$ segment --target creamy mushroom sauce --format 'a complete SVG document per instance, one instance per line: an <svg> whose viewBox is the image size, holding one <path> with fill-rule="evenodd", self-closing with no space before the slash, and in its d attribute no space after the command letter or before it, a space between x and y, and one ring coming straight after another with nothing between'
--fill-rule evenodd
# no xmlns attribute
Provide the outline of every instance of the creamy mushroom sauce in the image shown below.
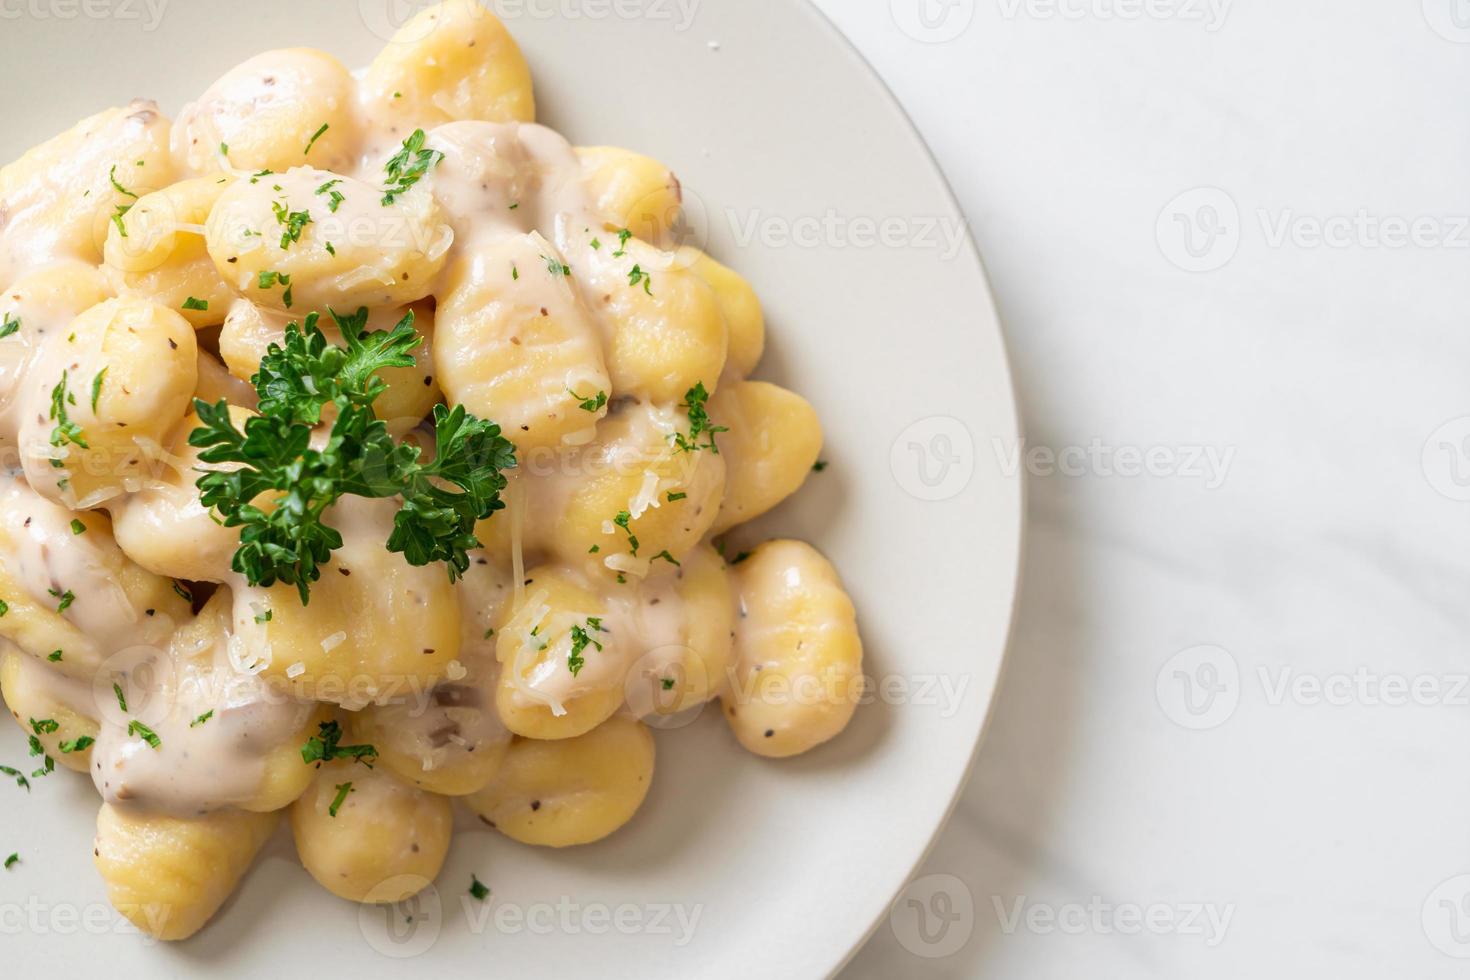
<svg viewBox="0 0 1470 980"><path fill-rule="evenodd" d="M91 770L99 792L111 803L185 816L240 803L259 788L267 755L296 735L313 708L240 666L268 662L272 652L253 622L268 597L229 569L229 551L203 551L201 577L232 596L227 614L213 602L193 621L180 623L134 608L115 579L117 563L98 556L113 545L107 533L74 535L70 505L98 506L114 514L138 506L145 533L178 534L183 526L164 504L192 497L195 522L207 520L186 469L170 478L142 478L108 499L78 501L51 485L46 499L28 487L15 461L30 454L51 457L48 397L62 369L85 368L45 340L64 331L81 310L74 292L12 293L23 329L0 344L0 446L9 464L0 481L0 565L41 605L62 587L76 596L64 615L91 649L70 651L63 666L35 659L24 669L48 677L52 696L101 722ZM628 274L588 244L603 224L593 211L575 150L561 135L541 125L455 122L428 131L427 146L445 155L420 184L436 201L444 223L429 247L448 251L445 272L501 239L535 233L545 241L547 253L578 267L579 303L610 343L612 325L602 311L606 286ZM508 737L494 709L495 643L484 638L492 611L507 602L527 600L521 570L543 556L517 541L513 571L475 554L476 567L458 587L464 625L461 655L429 695L427 710L393 710L394 739L413 747L429 770L446 745L490 742ZM604 650L589 654L579 677L566 670L564 649L530 677L519 699L556 705L583 690L616 682L636 660L656 674L685 654L686 619L677 587L681 569L644 563L632 570L649 577L618 589L603 588ZM385 161L408 134L392 125L377 125L365 102L357 108L356 150L337 174L306 167L270 178L304 203L324 180L345 175L379 188ZM0 220L0 283L10 289L22 275L61 264L84 262L38 232L22 210ZM83 140L75 167L95 166L114 147L167 143L168 123L151 103L140 102ZM516 471L505 518L520 527L530 513L552 521L578 480L553 464ZM608 465L637 450L651 428L662 438L673 430L673 408L620 399L602 425L624 427L625 438L589 448ZM360 556L382 555L392 514L379 503L346 497L327 517ZM201 348L197 394L250 408L255 394ZM210 149L174 146L174 181L217 172L226 164ZM379 201L354 194L333 217L343 226L381 220ZM567 303L566 283L545 274L533 280L547 307ZM134 700L129 715L108 706L114 673ZM159 737L159 748L127 733L129 719L144 720ZM184 109L172 134L178 143L185 118L207 110L217 91ZM565 447L591 441L595 422L564 439ZM380 571L369 558L353 570L373 582ZM168 465L180 465L162 446L147 446ZM279 71L292 70L290 53L280 53ZM115 281L102 283L103 296L116 294ZM163 441L166 447L187 432L182 427ZM189 722L213 710L207 725ZM131 649L127 662L108 662Z"/></svg>

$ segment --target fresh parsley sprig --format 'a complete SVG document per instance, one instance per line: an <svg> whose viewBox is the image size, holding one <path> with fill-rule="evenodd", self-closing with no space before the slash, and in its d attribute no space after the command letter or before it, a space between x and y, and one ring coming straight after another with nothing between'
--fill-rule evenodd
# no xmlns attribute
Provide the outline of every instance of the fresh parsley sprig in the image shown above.
<svg viewBox="0 0 1470 980"><path fill-rule="evenodd" d="M305 606L321 567L343 543L340 533L325 522L325 514L343 495L403 499L386 546L416 566L445 561L452 582L469 568L469 550L480 546L473 525L504 506L499 494L507 484L501 471L515 466L514 448L495 423L470 416L463 408L434 407L435 452L432 461L423 463L419 446L397 442L372 411L372 403L386 388L377 371L414 365L413 351L421 344L411 312L390 331L368 332L366 308L349 317L330 312L347 346L329 344L315 314L288 325L282 344L272 344L252 381L259 397L259 415L247 419L242 432L230 417L227 403L194 402L201 424L188 438L206 464L239 464L230 470L206 472L196 481L204 505L216 511L225 526L243 528L231 567L253 585L294 584ZM311 446L312 432L329 404L336 408L331 430L321 448ZM263 493L271 501L262 507L253 503Z"/></svg>

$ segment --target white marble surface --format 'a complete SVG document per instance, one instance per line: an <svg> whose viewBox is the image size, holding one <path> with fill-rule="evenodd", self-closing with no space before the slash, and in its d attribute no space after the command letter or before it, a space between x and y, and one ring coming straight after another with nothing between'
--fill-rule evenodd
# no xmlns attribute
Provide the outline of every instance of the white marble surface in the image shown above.
<svg viewBox="0 0 1470 980"><path fill-rule="evenodd" d="M926 947L899 913L854 961L847 977L1052 977L1465 976L1469 939L1470 801L1470 689L1464 645L1470 498L1470 276L1470 5L1456 0L1149 0L817 0L894 88L948 173L987 261L1006 326L1031 448L1069 450L1065 471L1030 457L1028 570L1007 678L969 789L921 875L934 875L923 894L931 917L954 908L950 932ZM1152 473L1124 476L1131 454L1152 451ZM943 44L916 40L920 3Z"/></svg>

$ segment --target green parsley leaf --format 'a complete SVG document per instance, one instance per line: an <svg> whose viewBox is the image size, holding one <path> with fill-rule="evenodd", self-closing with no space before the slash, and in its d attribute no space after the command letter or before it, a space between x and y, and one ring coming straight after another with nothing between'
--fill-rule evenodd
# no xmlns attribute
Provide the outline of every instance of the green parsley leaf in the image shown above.
<svg viewBox="0 0 1470 980"><path fill-rule="evenodd" d="M829 465L828 461L819 459L812 465L812 470L819 473L825 470Z"/></svg>
<svg viewBox="0 0 1470 980"><path fill-rule="evenodd" d="M303 153L304 156L309 155L312 148L319 138L327 132L329 128L329 123L323 123L317 131L311 137Z"/></svg>
<svg viewBox="0 0 1470 980"><path fill-rule="evenodd" d="M118 683L114 682L112 686L121 711L127 713L129 710L124 691Z"/></svg>
<svg viewBox="0 0 1470 980"><path fill-rule="evenodd" d="M629 239L633 237L632 232L628 229L624 228L618 232L619 248L616 252L611 253L613 257L623 257L626 253L625 247Z"/></svg>
<svg viewBox="0 0 1470 980"><path fill-rule="evenodd" d="M484 901L491 893L490 889L485 885L472 872L472 883L469 890L469 894L478 901Z"/></svg>
<svg viewBox="0 0 1470 980"><path fill-rule="evenodd" d="M636 558L639 546L638 538L633 533L630 528L631 516L629 511L623 510L618 513L612 521L618 527L622 528L627 535L630 549L630 554Z"/></svg>
<svg viewBox="0 0 1470 980"><path fill-rule="evenodd" d="M7 870L11 869L20 859L18 853L13 853L7 857L4 862L4 868Z"/></svg>
<svg viewBox="0 0 1470 980"><path fill-rule="evenodd" d="M647 294L651 296L651 276L642 270L640 264L635 264L629 274L629 285L636 288L641 282Z"/></svg>
<svg viewBox="0 0 1470 980"><path fill-rule="evenodd" d="M67 411L67 404L75 404L75 398L67 391L68 379L68 372L63 370L61 380L51 391L51 405L49 419L57 423L50 437L50 445L58 447L70 442L83 449L90 449L80 425L70 420Z"/></svg>
<svg viewBox="0 0 1470 980"><path fill-rule="evenodd" d="M63 658L63 651L59 649L47 654L47 660L51 662L61 662Z"/></svg>
<svg viewBox="0 0 1470 980"><path fill-rule="evenodd" d="M679 566L681 563L673 557L669 551L665 549L650 559L650 562L662 559L675 566Z"/></svg>
<svg viewBox="0 0 1470 980"><path fill-rule="evenodd" d="M306 764L326 762L341 758L351 758L372 768L371 761L377 758L378 753L375 747L369 744L343 746L339 744L343 734L337 721L319 723L319 733L308 738L301 751L303 759Z"/></svg>
<svg viewBox="0 0 1470 980"><path fill-rule="evenodd" d="M85 524L78 519L73 519L70 523L70 528L74 536L83 534L87 529Z"/></svg>
<svg viewBox="0 0 1470 980"><path fill-rule="evenodd" d="M425 148L426 133L421 129L417 129L403 142L402 147L385 165L387 184L381 203L385 207L394 203L396 196L405 192L427 174L429 170L444 158L440 151Z"/></svg>
<svg viewBox="0 0 1470 980"><path fill-rule="evenodd" d="M59 743L60 751L64 754L70 754L84 751L96 743L93 737L84 735L72 740L64 740Z"/></svg>
<svg viewBox="0 0 1470 980"><path fill-rule="evenodd" d="M546 262L549 273L554 277L567 277L571 275L571 270L569 266L557 259L542 255L542 259Z"/></svg>
<svg viewBox="0 0 1470 980"><path fill-rule="evenodd" d="M136 736L147 742L155 751L161 747L161 738L146 725L139 721L130 721L127 731L128 736Z"/></svg>
<svg viewBox="0 0 1470 980"><path fill-rule="evenodd" d="M604 407L608 401L607 391L599 390L595 396L585 397L580 395L572 389L567 388L567 393L577 400L581 409L590 413L595 413Z"/></svg>
<svg viewBox="0 0 1470 980"><path fill-rule="evenodd" d="M686 392L685 399L679 407L686 410L690 425L690 430L688 434L676 432L672 437L679 452L693 453L703 449L708 449L718 456L719 450L713 437L717 433L729 431L728 427L712 425L705 406L709 396L701 381ZM706 442L700 443L701 436L706 438Z"/></svg>
<svg viewBox="0 0 1470 980"><path fill-rule="evenodd" d="M214 714L214 710L212 709L191 720L190 725L191 728L197 727L204 724L210 720Z"/></svg>
<svg viewBox="0 0 1470 980"><path fill-rule="evenodd" d="M582 654L589 645L594 646L599 652L603 650L603 645L595 639L581 626L573 626L570 631L572 643L567 663L569 671L576 677L585 665L585 659ZM603 632L600 618L592 617L587 619L587 628L597 632Z"/></svg>
<svg viewBox="0 0 1470 980"><path fill-rule="evenodd" d="M329 806L329 814L332 818L336 817L339 809L346 799L349 793L354 792L352 782L350 781L335 786L336 795L333 801Z"/></svg>
<svg viewBox="0 0 1470 980"><path fill-rule="evenodd" d="M31 786L28 781L20 771L8 766L0 765L0 773L15 778L17 785L29 791Z"/></svg>
<svg viewBox="0 0 1470 980"><path fill-rule="evenodd" d="M198 299L190 295L182 305L182 309L188 311L206 311L210 308L208 301Z"/></svg>
<svg viewBox="0 0 1470 980"><path fill-rule="evenodd" d="M12 314L6 313L3 319L3 324L0 324L0 339L11 336L20 330L21 323L20 319Z"/></svg>
<svg viewBox="0 0 1470 980"><path fill-rule="evenodd" d="M662 678L661 683L662 689L666 691L674 688L675 684L675 680L671 678Z"/></svg>

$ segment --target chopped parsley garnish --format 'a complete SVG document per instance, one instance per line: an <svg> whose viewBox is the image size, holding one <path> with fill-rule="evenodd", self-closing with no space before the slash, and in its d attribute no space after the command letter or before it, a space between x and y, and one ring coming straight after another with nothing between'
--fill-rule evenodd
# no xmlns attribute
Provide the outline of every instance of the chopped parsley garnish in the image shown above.
<svg viewBox="0 0 1470 980"><path fill-rule="evenodd" d="M273 610L267 608L267 610L254 616L254 622L257 624L264 624L273 621Z"/></svg>
<svg viewBox="0 0 1470 980"><path fill-rule="evenodd" d="M635 264L629 273L629 285L636 288L641 282L646 293L651 296L651 276L642 270L640 264Z"/></svg>
<svg viewBox="0 0 1470 980"><path fill-rule="evenodd" d="M309 155L312 148L319 138L327 132L329 128L329 124L323 123L317 131L313 134L305 148L303 155Z"/></svg>
<svg viewBox="0 0 1470 980"><path fill-rule="evenodd" d="M607 391L599 390L594 397L584 397L568 387L567 392L577 399L581 409L590 413L594 413L601 409L608 403Z"/></svg>
<svg viewBox="0 0 1470 980"><path fill-rule="evenodd" d="M6 313L0 326L0 339L2 339L16 333L20 329L21 323L20 319L12 314Z"/></svg>
<svg viewBox="0 0 1470 980"><path fill-rule="evenodd" d="M3 600L0 600L0 617L2 617L8 613L9 609L8 603Z"/></svg>
<svg viewBox="0 0 1470 980"><path fill-rule="evenodd" d="M127 231L122 219L131 210L132 204L118 204L111 218L118 230L120 237L127 238ZM119 183L115 176L116 164L109 171L109 180L115 190L122 195L132 198L136 202L140 196L129 190Z"/></svg>
<svg viewBox="0 0 1470 980"><path fill-rule="evenodd" d="M31 778L35 779L42 778L55 771L55 761L51 756L47 755L43 759L43 764L31 773ZM36 751L32 754L38 754Z"/></svg>
<svg viewBox="0 0 1470 980"><path fill-rule="evenodd" d="M633 533L630 528L631 516L629 511L625 510L619 512L614 518L613 523L627 534L631 555L636 557L638 552L639 544L637 537Z"/></svg>
<svg viewBox="0 0 1470 980"><path fill-rule="evenodd" d="M214 714L214 710L212 709L191 720L190 725L191 728L197 727L204 724L210 720Z"/></svg>
<svg viewBox="0 0 1470 980"><path fill-rule="evenodd" d="M14 778L17 785L29 791L31 786L28 781L20 771L8 766L0 765L0 773Z"/></svg>
<svg viewBox="0 0 1470 980"><path fill-rule="evenodd" d="M85 439L82 427L68 418L67 404L76 405L75 397L67 391L68 379L68 372L63 370L61 380L51 391L51 405L49 419L57 422L50 437L50 445L60 447L68 441L83 449L91 448Z"/></svg>
<svg viewBox="0 0 1470 980"><path fill-rule="evenodd" d="M672 491L667 494L666 500L670 503L685 499L689 496L684 492L672 492Z"/></svg>
<svg viewBox="0 0 1470 980"><path fill-rule="evenodd" d="M371 760L376 759L378 755L376 748L369 744L343 746L339 744L343 734L337 721L319 723L319 733L308 738L301 751L305 764L329 762L335 759L348 758L361 762L371 768Z"/></svg>
<svg viewBox="0 0 1470 980"><path fill-rule="evenodd" d="M336 255L336 251L332 242L328 241L324 243L325 250L331 255L335 257Z"/></svg>
<svg viewBox="0 0 1470 980"><path fill-rule="evenodd" d="M599 652L603 650L603 645L595 639L582 626L573 626L570 631L572 643L567 663L569 670L574 677L578 675L585 665L585 659L582 654L589 645L594 646ZM597 632L603 632L600 618L590 616L587 620L587 628Z"/></svg>
<svg viewBox="0 0 1470 980"><path fill-rule="evenodd" d="M114 682L113 687L114 692L121 711L127 713L129 710L124 691L118 683Z"/></svg>
<svg viewBox="0 0 1470 980"><path fill-rule="evenodd" d="M96 743L93 737L84 735L72 740L64 740L59 743L60 751L64 754L69 754L83 752Z"/></svg>
<svg viewBox="0 0 1470 980"><path fill-rule="evenodd" d="M273 202L272 209L277 221L284 229L280 241L280 249L287 250L291 244L299 242L303 231L306 225L313 222L310 213L306 211L290 211L284 202ZM288 279L285 284L289 285L288 277L280 277L278 272L276 277Z"/></svg>
<svg viewBox="0 0 1470 980"><path fill-rule="evenodd" d="M512 277L513 281L519 281L519 275L518 268L515 263L512 263Z"/></svg>
<svg viewBox="0 0 1470 980"><path fill-rule="evenodd" d="M593 554L600 552L600 545L594 544L589 548L588 553Z"/></svg>
<svg viewBox="0 0 1470 980"><path fill-rule="evenodd" d="M18 853L13 853L7 857L4 862L4 867L7 871L20 860Z"/></svg>
<svg viewBox="0 0 1470 980"><path fill-rule="evenodd" d="M221 142L219 146L219 151L222 156L228 156L229 152L229 148L227 143Z"/></svg>
<svg viewBox="0 0 1470 980"><path fill-rule="evenodd" d="M702 449L708 449L718 456L719 450L713 437L717 433L729 431L728 427L712 425L706 409L706 405L709 395L701 381L687 391L684 402L679 406L687 411L690 427L688 435L677 432L672 436L679 452L696 452ZM705 437L708 441L701 443L701 437Z"/></svg>
<svg viewBox="0 0 1470 980"><path fill-rule="evenodd" d="M549 273L555 277L566 277L571 275L571 270L569 266L557 259L542 255L542 259L546 262Z"/></svg>
<svg viewBox="0 0 1470 980"><path fill-rule="evenodd" d="M199 311L206 311L210 308L207 300L203 300L190 296L185 301L182 306L182 310Z"/></svg>
<svg viewBox="0 0 1470 980"><path fill-rule="evenodd" d="M43 719L39 720L31 718L27 721L35 734L55 734L59 729L59 723L52 719Z"/></svg>
<svg viewBox="0 0 1470 980"><path fill-rule="evenodd" d="M335 185L341 183L341 178L333 178L324 183L314 191L315 195L329 194L328 210L335 214L340 205L346 199L342 193L333 189Z"/></svg>
<svg viewBox="0 0 1470 980"><path fill-rule="evenodd" d="M87 529L85 524L78 519L73 518L70 524L70 528L74 536L83 534Z"/></svg>
<svg viewBox="0 0 1470 980"><path fill-rule="evenodd" d="M73 604L76 598L75 594L69 589L63 592L53 589L48 589L48 593L58 600L57 613L62 613Z"/></svg>
<svg viewBox="0 0 1470 980"><path fill-rule="evenodd" d="M623 257L626 253L625 247L629 239L633 237L632 232L625 228L618 232L619 248L616 252L611 253L613 257Z"/></svg>
<svg viewBox="0 0 1470 980"><path fill-rule="evenodd" d="M263 290L272 288L276 283L286 288L283 294L283 302L288 310L292 305L292 293L291 278L289 274L282 274L277 271L263 270L258 274L258 288ZM287 247L283 243L282 248Z"/></svg>
<svg viewBox="0 0 1470 980"><path fill-rule="evenodd" d="M469 890L469 894L478 901L484 901L491 893L489 888L485 885L472 872L472 883Z"/></svg>
<svg viewBox="0 0 1470 980"><path fill-rule="evenodd" d="M47 655L47 660L51 662L61 662L63 658L63 651L60 648Z"/></svg>
<svg viewBox="0 0 1470 980"><path fill-rule="evenodd" d="M432 462L423 463L419 446L396 442L384 423L373 415L372 403L388 387L375 373L384 368L413 366L412 351L422 343L409 312L391 331L366 332L366 308L349 317L331 314L348 345L344 349L327 343L314 313L287 326L283 345L272 344L252 380L259 396L259 412L238 429L230 418L227 403L194 402L202 426L190 433L189 444L202 449L202 462L244 464L232 471L204 473L197 481L203 504L217 511L226 527L243 527L231 567L252 585L270 586L279 581L297 586L304 606L323 565L343 542L339 531L325 523L325 513L342 495L403 499L386 546L417 567L443 561L453 582L470 567L469 550L480 547L473 526L504 506L499 497L507 482L501 472L515 465L514 448L495 423L470 416L462 406L434 408L435 449ZM326 443L319 449L310 445L312 433L328 403L336 407L336 417ZM269 513L251 503L261 494L274 492L279 498Z"/></svg>
<svg viewBox="0 0 1470 980"><path fill-rule="evenodd" d="M333 801L329 806L329 814L332 818L336 817L339 809L346 799L349 793L354 792L352 782L350 781L335 786L336 795Z"/></svg>
<svg viewBox="0 0 1470 980"><path fill-rule="evenodd" d="M139 721L130 721L127 731L128 736L137 736L149 744L155 751L161 747L161 738L146 725Z"/></svg>
<svg viewBox="0 0 1470 980"><path fill-rule="evenodd" d="M381 200L383 207L394 203L396 196L405 192L419 181L435 165L444 158L440 151L425 148L426 133L421 129L417 129L404 141L401 149L384 165L388 185Z"/></svg>
<svg viewBox="0 0 1470 980"><path fill-rule="evenodd" d="M98 400L100 396L101 390L108 368L104 366L94 378L91 384L90 399L90 405L94 414L96 413Z"/></svg>
<svg viewBox="0 0 1470 980"><path fill-rule="evenodd" d="M674 688L675 684L675 680L671 678L662 678L661 683L662 689L666 691Z"/></svg>
<svg viewBox="0 0 1470 980"><path fill-rule="evenodd" d="M669 550L665 549L650 559L650 562L662 559L675 566L680 566L681 563L670 554Z"/></svg>
<svg viewBox="0 0 1470 980"><path fill-rule="evenodd" d="M819 459L812 465L812 471L820 473L828 467L829 463L828 461Z"/></svg>
<svg viewBox="0 0 1470 980"><path fill-rule="evenodd" d="M598 238L593 238L590 243L591 247L595 250L600 250L602 244Z"/></svg>

